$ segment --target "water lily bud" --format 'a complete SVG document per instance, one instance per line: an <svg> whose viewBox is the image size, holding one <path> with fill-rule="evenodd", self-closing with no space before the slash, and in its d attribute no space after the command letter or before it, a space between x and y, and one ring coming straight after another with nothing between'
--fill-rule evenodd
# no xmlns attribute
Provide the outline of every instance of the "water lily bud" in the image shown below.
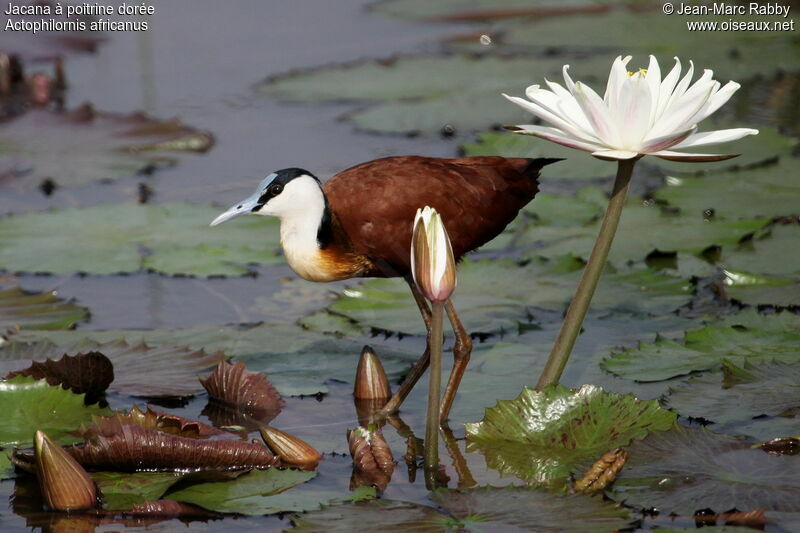
<svg viewBox="0 0 800 533"><path fill-rule="evenodd" d="M427 206L423 209L418 209L415 219L412 238L411 255L412 274L415 282L424 295L432 302L443 302L447 300L456 288L456 271L454 255L448 235L440 216L433 208Z"/></svg>
<svg viewBox="0 0 800 533"><path fill-rule="evenodd" d="M575 491L585 493L591 493L598 492L603 490L612 483L626 462L628 457L628 452L621 448L616 448L606 453L591 466L580 480L576 480L574 484Z"/></svg>
<svg viewBox="0 0 800 533"><path fill-rule="evenodd" d="M391 391L387 376L381 363L377 355L370 346L364 346L360 358L357 368L354 391L354 397L358 399L388 399L391 395Z"/></svg>
<svg viewBox="0 0 800 533"><path fill-rule="evenodd" d="M62 448L41 431L36 431L34 439L36 469L40 488L45 504L52 509L62 511L67 511L87 509L94 507L97 499L96 486L85 470Z"/></svg>
<svg viewBox="0 0 800 533"><path fill-rule="evenodd" d="M323 456L318 451L306 442L294 436L271 427L267 426L261 426L259 430L264 441L274 454L280 457L282 464L291 466L295 466L304 470L314 470Z"/></svg>
<svg viewBox="0 0 800 533"><path fill-rule="evenodd" d="M384 490L388 484L394 471L395 465L391 451L382 434L381 429L360 427L354 430L348 430L347 435L349 450L353 460L354 469L351 481L351 490L357 486L373 486L380 490Z"/></svg>

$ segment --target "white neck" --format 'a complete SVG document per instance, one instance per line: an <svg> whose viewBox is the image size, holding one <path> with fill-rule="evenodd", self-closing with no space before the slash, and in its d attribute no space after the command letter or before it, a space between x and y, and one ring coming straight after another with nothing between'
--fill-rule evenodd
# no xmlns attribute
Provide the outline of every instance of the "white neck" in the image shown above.
<svg viewBox="0 0 800 533"><path fill-rule="evenodd" d="M313 281L326 281L328 277L322 268L320 261L320 249L318 241L318 233L325 210L325 201L324 194L316 180L307 176L301 176L287 183L282 193L268 202L259 214L273 215L280 219L281 244L289 266L302 278Z"/></svg>

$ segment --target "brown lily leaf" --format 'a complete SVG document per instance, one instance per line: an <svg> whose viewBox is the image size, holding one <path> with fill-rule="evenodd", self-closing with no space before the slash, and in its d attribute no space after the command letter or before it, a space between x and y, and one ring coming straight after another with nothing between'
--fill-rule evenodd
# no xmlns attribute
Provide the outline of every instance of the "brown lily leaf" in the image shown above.
<svg viewBox="0 0 800 533"><path fill-rule="evenodd" d="M194 378L199 373L226 359L226 355L221 352L207 353L202 350L194 350L184 347L163 346L153 347L144 344L132 345L122 340L103 343L98 343L85 339L66 346L57 345L48 341L31 343L15 342L9 343L0 349L0 371L17 370L25 360L42 360L91 351L101 352L113 363L115 380L109 385L109 390L130 396L150 398L188 398L203 390Z"/></svg>
<svg viewBox="0 0 800 533"><path fill-rule="evenodd" d="M5 123L11 127L0 150L0 169L10 169L3 184L22 190L32 190L48 180L57 187L86 185L93 182L119 179L175 165L178 160L173 154L177 152L205 152L213 146L213 136L209 133L191 128L176 119L159 120L141 113L123 115L97 111L87 104L68 112L58 112L42 109L33 109Z"/></svg>
<svg viewBox="0 0 800 533"><path fill-rule="evenodd" d="M800 438L796 437L780 437L771 439L758 446L765 452L775 455L796 455L800 454Z"/></svg>
<svg viewBox="0 0 800 533"><path fill-rule="evenodd" d="M718 514L698 514L693 517L696 523L706 526L712 526L719 522L723 522L727 525L734 525L758 529L762 529L766 526L767 522L764 509L756 509L746 512L734 511Z"/></svg>
<svg viewBox="0 0 800 533"><path fill-rule="evenodd" d="M394 471L395 465L390 447L385 440L380 429L369 429L361 427L352 430L347 430L347 436L350 454L353 459L353 472L350 486L351 490L363 486L372 486L381 491L385 490Z"/></svg>
<svg viewBox="0 0 800 533"><path fill-rule="evenodd" d="M136 505L131 509L125 511L125 515L152 517L175 518L212 518L220 515L196 506L171 500L157 500L153 501L149 501ZM118 512L113 514L120 514Z"/></svg>
<svg viewBox="0 0 800 533"><path fill-rule="evenodd" d="M9 372L4 379L11 379L16 376L29 376L38 380L44 379L52 386L60 385L78 394L86 394L89 401L103 394L114 379L114 372L112 363L106 356L99 352L92 351L84 353L79 353L73 356L65 355L56 361L48 359L43 362L33 362L27 369Z"/></svg>
<svg viewBox="0 0 800 533"><path fill-rule="evenodd" d="M261 444L229 439L221 440L203 440L177 436L143 428L139 426L119 424L119 433L109 436L97 434L82 444L65 447L66 451L86 469L125 472L151 470L168 471L192 469L199 470L238 470L258 467L262 468L279 465L279 459L272 454L267 447ZM24 469L26 463L30 463L30 451L17 450L12 457L14 464Z"/></svg>
<svg viewBox="0 0 800 533"><path fill-rule="evenodd" d="M143 411L134 405L128 413L117 412L107 417L93 417L92 424L82 428L75 434L87 440L100 436L111 437L119 433L122 425L133 425L178 436L197 439L226 434L226 432L198 421L192 420L169 413L158 411L149 406Z"/></svg>
<svg viewBox="0 0 800 533"><path fill-rule="evenodd" d="M628 452L621 448L617 448L605 453L591 466L580 480L575 481L574 488L577 492L588 493L592 493L602 491L613 482L619 472L627 460Z"/></svg>
<svg viewBox="0 0 800 533"><path fill-rule="evenodd" d="M242 426L256 430L260 423L266 423L275 418L285 403L264 373L247 371L244 362L230 363L221 361L209 378L199 380L212 400L202 412L217 426Z"/></svg>
<svg viewBox="0 0 800 533"><path fill-rule="evenodd" d="M17 285L5 288L0 288L0 334L21 329L39 329L44 330L69 329L79 322L86 319L88 315L88 309L63 300L56 295L56 291L47 291L39 293L30 293L23 290ZM53 354L57 357L63 354Z"/></svg>

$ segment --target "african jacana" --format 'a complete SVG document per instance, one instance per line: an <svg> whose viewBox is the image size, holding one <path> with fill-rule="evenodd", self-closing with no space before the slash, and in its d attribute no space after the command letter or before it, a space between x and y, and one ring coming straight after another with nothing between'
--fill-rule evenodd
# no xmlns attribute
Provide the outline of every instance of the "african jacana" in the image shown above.
<svg viewBox="0 0 800 533"><path fill-rule="evenodd" d="M280 219L281 243L289 266L305 280L322 282L361 277L404 277L408 283L430 334L430 308L411 278L410 249L415 210L426 205L436 208L445 223L456 259L486 243L501 233L538 191L539 169L559 159L476 157L445 159L414 156L385 158L363 163L338 173L324 184L310 172L297 168L284 169L270 174L261 182L254 194L233 206L211 222L213 226L244 214L272 215ZM440 418L445 421L471 354L472 343L449 300L445 309L455 332L454 363L442 403ZM384 409L385 414L395 411L427 368L430 353L427 349Z"/></svg>

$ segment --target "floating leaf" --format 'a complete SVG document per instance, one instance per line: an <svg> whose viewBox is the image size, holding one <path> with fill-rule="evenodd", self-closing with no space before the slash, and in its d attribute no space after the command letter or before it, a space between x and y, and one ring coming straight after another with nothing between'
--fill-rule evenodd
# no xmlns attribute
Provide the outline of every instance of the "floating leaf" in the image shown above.
<svg viewBox="0 0 800 533"><path fill-rule="evenodd" d="M233 418L222 423L215 421L215 425L250 425L246 422L267 422L275 418L282 408L284 403L277 391L264 373L247 371L244 363L240 362L232 364L222 360L208 378L200 380L212 400L219 404L225 412L232 415L224 418Z"/></svg>
<svg viewBox="0 0 800 533"><path fill-rule="evenodd" d="M800 252L795 245L800 237L800 220L793 223L775 224L735 249L724 249L718 264L728 270L782 277L792 276L793 281L800 279Z"/></svg>
<svg viewBox="0 0 800 533"><path fill-rule="evenodd" d="M746 305L769 305L786 307L796 305L800 300L800 279L796 280L766 276L739 271L729 270L723 270L724 276L723 282L726 296Z"/></svg>
<svg viewBox="0 0 800 533"><path fill-rule="evenodd" d="M45 379L49 385L60 385L77 394L86 394L91 398L102 395L114 379L113 365L109 359L101 353L93 351L84 353L79 353L73 356L65 355L57 361L48 359L43 362L33 362L31 366L25 369L11 372L4 379L10 379L19 375L31 377L37 380Z"/></svg>
<svg viewBox="0 0 800 533"><path fill-rule="evenodd" d="M213 136L186 126L176 119L164 121L157 120L140 113L121 115L96 111L87 104L66 114L43 110L32 110L12 120L0 148L0 168L22 168L26 171L10 182L11 186L29 190L39 186L46 178L61 186L83 185L94 181L118 179L169 164L174 164L176 159L164 157L163 153L180 151L205 152L213 146ZM110 217L105 223L114 222Z"/></svg>
<svg viewBox="0 0 800 533"><path fill-rule="evenodd" d="M49 386L45 380L38 381L32 378L20 376L6 381L0 381L0 413L3 413L3 422L0 426L0 448L31 446L34 431L41 430L60 443L77 441L70 433L91 420L91 416L105 414L110 411L95 406L90 407L84 406L84 396L73 393L58 386Z"/></svg>
<svg viewBox="0 0 800 533"><path fill-rule="evenodd" d="M106 417L94 417L90 424L82 428L76 433L85 439L90 439L100 435L111 436L118 432L120 425L136 425L146 429L150 429L184 437L195 438L205 438L216 435L224 435L228 433L198 421L190 420L180 416L155 410L149 405L146 411L140 410L137 406L133 406L128 413L118 412Z"/></svg>
<svg viewBox="0 0 800 533"><path fill-rule="evenodd" d="M454 305L468 331L494 332L503 329L516 329L518 324L529 321L529 309L542 308L563 311L573 296L583 263L568 256L552 262L537 261L523 268L510 260L463 261L458 267L459 289L453 296ZM425 334L424 324L406 283L400 279L373 279L345 291L328 310L355 321L363 326L412 334ZM634 314L665 313L676 309L689 302L691 288L686 281L650 270L632 270L606 274L601 282L593 303L593 311L604 313L611 311Z"/></svg>
<svg viewBox="0 0 800 533"><path fill-rule="evenodd" d="M569 475L580 462L589 460L613 448L626 445L633 440L645 437L649 431L667 430L675 424L675 415L661 408L656 401L641 401L630 395L623 396L605 392L597 387L585 385L576 391L560 386L550 387L541 392L526 387L515 400L498 402L496 407L487 409L483 421L467 424L468 451L479 451L485 455L488 466L538 485L563 487Z"/></svg>
<svg viewBox="0 0 800 533"><path fill-rule="evenodd" d="M465 56L442 57L404 57L385 60L368 60L289 73L267 79L257 88L262 94L282 100L296 102L341 102L370 103L374 105L347 114L346 118L361 129L380 132L439 133L447 124L459 132L481 130L493 124L518 123L526 120L525 113L508 104L499 94L527 85L531 79L559 72L563 61L559 59L493 58L481 59Z"/></svg>
<svg viewBox="0 0 800 533"><path fill-rule="evenodd" d="M510 531L568 531L578 533L607 533L623 528L628 524L627 511L584 495L563 496L518 487L484 488L433 492L432 499L439 509L412 503L382 499L337 506L310 513L293 519L293 533L332 532L348 532L356 530L441 532L452 531L473 532Z"/></svg>
<svg viewBox="0 0 800 533"><path fill-rule="evenodd" d="M28 329L68 329L89 316L88 309L64 301L56 296L56 291L50 291L39 293L28 293L17 286L0 290L0 333L23 328Z"/></svg>
<svg viewBox="0 0 800 533"><path fill-rule="evenodd" d="M732 509L759 509L796 512L800 510L800 480L797 475L797 457L770 455L735 437L718 435L704 429L677 427L671 431L652 433L645 440L634 442L629 449L629 460L617 479L609 495L614 499L641 508L656 508L663 512L690 515L701 509L709 508L719 512Z"/></svg>
<svg viewBox="0 0 800 533"><path fill-rule="evenodd" d="M149 345L169 347L183 344L193 349L203 349L209 352L218 350L242 360L253 370L261 371L271 376L278 391L282 396L309 395L329 391L324 382L334 380L352 383L360 352L367 339L359 337L343 339L307 331L297 326L284 324L262 324L255 327L203 326L178 330L122 331L97 332L85 331L63 332L59 335L36 332L36 338L49 339L60 345L75 343L82 339L88 338L103 342L124 338L129 343L145 342ZM401 377L410 365L419 358L420 354L394 348L377 348L390 381ZM199 386L197 380L182 379L181 384L193 387ZM32 335L18 338L33 339ZM149 362L149 370L153 369L153 364ZM4 352L0 348L0 360Z"/></svg>
<svg viewBox="0 0 800 533"><path fill-rule="evenodd" d="M196 481L199 474L207 477L208 473L203 472L190 474L174 472L146 472L130 473L108 472L95 472L90 474L100 490L104 509L111 510L129 510L139 505L159 499L174 485L180 481ZM236 478L241 472L217 473L220 478L225 475L229 478Z"/></svg>
<svg viewBox="0 0 800 533"><path fill-rule="evenodd" d="M254 470L234 480L198 484L167 494L169 499L193 504L214 511L257 515L293 511L301 511L305 509L289 508L282 499L274 498L277 494L313 479L317 473L297 470L272 468L265 470ZM316 508L317 504L310 508Z"/></svg>
<svg viewBox="0 0 800 533"><path fill-rule="evenodd" d="M142 205L136 204L117 204L10 216L0 220L0 268L15 272L44 272L62 274L81 272L104 274L150 270L168 274L211 275L239 275L248 272L247 264L273 264L280 261L277 254L279 243L277 220L269 221L262 217L251 217L235 225L209 228L208 224L220 210L214 207L182 204Z"/></svg>
<svg viewBox="0 0 800 533"><path fill-rule="evenodd" d="M109 387L109 390L132 396L145 397L190 397L204 389L196 379L197 374L211 368L227 356L221 352L208 353L183 347L168 346L152 347L145 344L129 344L122 339L98 344L86 338L78 340L79 336L86 335L86 332L75 332L68 342L61 344L46 342L27 343L23 342L12 342L0 348L0 368L19 367L20 360L38 360L55 357L65 354L74 354L90 351L100 352L110 359L114 366L114 380ZM115 336L119 339L120 333Z"/></svg>
<svg viewBox="0 0 800 533"><path fill-rule="evenodd" d="M609 261L616 265L622 265L629 261L641 261L655 250L662 252L682 252L698 254L713 245L733 247L768 223L766 219L739 220L705 219L701 213L690 215L671 213L651 204L642 205L640 201L630 199L622 214L614 244L609 255ZM587 260L601 226L599 220L589 225L564 227L534 226L527 228L524 236L515 240L515 245L530 249L522 257L556 257L569 253ZM531 207L535 209L535 200Z"/></svg>
<svg viewBox="0 0 800 533"><path fill-rule="evenodd" d="M88 469L132 472L139 470L230 470L274 466L278 461L266 447L259 444L230 439L220 440L204 440L177 436L144 428L140 426L119 424L118 431L111 435L93 435L83 444L70 447L66 450L83 466Z"/></svg>
<svg viewBox="0 0 800 533"><path fill-rule="evenodd" d="M760 317L753 309L728 318L725 322L712 323L700 329L685 332L683 342L659 338L652 344L642 344L637 348L616 353L602 361L601 367L618 376L639 381L659 381L699 371L721 369L723 359L741 367L746 361L756 363L773 360L789 363L800 362L800 317L787 312Z"/></svg>
<svg viewBox="0 0 800 533"><path fill-rule="evenodd" d="M782 71L793 72L800 66L800 57L798 45L791 32L777 31L714 32L717 38L709 40L705 31L689 31L686 16L664 16L658 4L654 10L628 10L616 9L590 16L556 17L543 20L533 19L526 23L510 25L491 47L481 46L476 39L453 47L458 50L480 51L492 53L527 52L540 54L547 51L560 55L564 53L595 54L592 59L607 69L610 55L624 51L635 56L630 68L647 67L647 54L656 54L662 67L672 64L674 56L691 57L698 66L713 66L715 77L722 80L751 78L758 74L767 75ZM730 20L729 15L710 15L693 20L721 24ZM585 79L587 74L573 65L571 73ZM607 80L603 77L592 86L597 89ZM777 15L763 19L784 21ZM528 79L541 79L541 76L530 75ZM521 92L524 86L520 86L517 92Z"/></svg>
<svg viewBox="0 0 800 533"><path fill-rule="evenodd" d="M794 408L800 409L800 363L788 364L780 362L763 362L756 365L745 359L742 368L724 359L721 372L693 377L686 382L673 389L665 400L666 406L685 416L705 419L720 424L743 421L764 415L775 416Z"/></svg>

